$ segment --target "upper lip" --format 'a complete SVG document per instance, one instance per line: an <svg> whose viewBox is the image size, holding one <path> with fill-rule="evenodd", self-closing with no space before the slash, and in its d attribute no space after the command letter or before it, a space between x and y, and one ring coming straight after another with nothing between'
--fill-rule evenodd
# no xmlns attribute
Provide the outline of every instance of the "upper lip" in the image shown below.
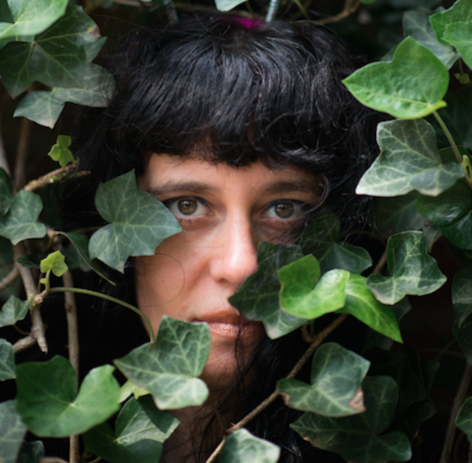
<svg viewBox="0 0 472 463"><path fill-rule="evenodd" d="M196 321L201 321L211 323L216 323L214 322L222 323L226 323L234 325L243 325L255 323L251 321L246 319L239 314L235 309L225 308L207 312L202 314L197 317Z"/></svg>

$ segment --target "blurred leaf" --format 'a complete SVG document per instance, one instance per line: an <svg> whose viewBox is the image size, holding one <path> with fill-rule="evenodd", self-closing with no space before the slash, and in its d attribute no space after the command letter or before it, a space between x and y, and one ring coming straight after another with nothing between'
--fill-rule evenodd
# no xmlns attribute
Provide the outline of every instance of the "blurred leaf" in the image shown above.
<svg viewBox="0 0 472 463"><path fill-rule="evenodd" d="M377 130L377 140L382 152L361 179L356 189L356 193L377 196L397 196L407 194L414 190L429 196L437 196L455 184L458 179L464 177L464 172L461 166L456 162L443 163L437 148L434 130L430 124L422 119L409 121L398 120L379 123Z"/></svg>
<svg viewBox="0 0 472 463"><path fill-rule="evenodd" d="M114 368L109 365L104 365L90 371L85 378L77 395L77 388L75 372L68 360L56 355L52 360L45 362L33 362L20 364L16 366L17 382L17 410L30 431L40 437L67 437L72 434L80 434L107 419L119 409L119 386L112 374Z"/></svg>
<svg viewBox="0 0 472 463"><path fill-rule="evenodd" d="M211 344L210 332L207 323L196 324L164 316L160 323L156 342L145 344L133 350L123 358L115 360L115 364L128 379L150 392L157 406L161 409L175 409L193 405L200 405L208 398L208 389L204 382L198 378L201 374L208 356Z"/></svg>
<svg viewBox="0 0 472 463"><path fill-rule="evenodd" d="M455 47L460 54L464 62L472 69L472 19L468 22L457 22L447 25L442 37L444 42L448 43Z"/></svg>
<svg viewBox="0 0 472 463"><path fill-rule="evenodd" d="M69 136L59 135L56 144L53 146L48 154L54 161L59 162L61 167L65 167L70 162L74 160L74 158L71 151L68 149L71 144L71 137Z"/></svg>
<svg viewBox="0 0 472 463"><path fill-rule="evenodd" d="M461 324L460 327L457 321L454 322L452 330L454 336L457 340L465 356L466 360L469 365L472 365L472 316L468 316Z"/></svg>
<svg viewBox="0 0 472 463"><path fill-rule="evenodd" d="M472 397L468 397L463 404L460 410L456 419L456 426L467 435L469 442L472 442Z"/></svg>
<svg viewBox="0 0 472 463"><path fill-rule="evenodd" d="M411 457L411 449L408 439L403 433L395 431L385 435L380 434L391 424L397 400L397 386L392 378L384 376L366 377L363 384L366 412L355 416L340 418L328 418L306 412L298 421L289 425L297 432L314 446L324 450L338 453L347 461L367 463L377 463L391 461L408 461Z"/></svg>
<svg viewBox="0 0 472 463"><path fill-rule="evenodd" d="M243 3L244 3L245 0L215 0L215 3L217 10L225 12L231 10L237 6Z"/></svg>
<svg viewBox="0 0 472 463"><path fill-rule="evenodd" d="M28 268L34 268L39 269L40 267L40 261L45 257L44 254L40 255L41 254L30 254L28 255L17 258L17 262L24 266Z"/></svg>
<svg viewBox="0 0 472 463"><path fill-rule="evenodd" d="M472 12L470 0L457 0L448 10L439 12L431 16L430 19L433 29L439 41L445 45L452 45L445 40L444 35L448 26L454 26L455 24L463 22L468 23L472 22Z"/></svg>
<svg viewBox="0 0 472 463"><path fill-rule="evenodd" d="M16 378L15 371L15 363L13 347L7 340L0 338L0 381L12 379Z"/></svg>
<svg viewBox="0 0 472 463"><path fill-rule="evenodd" d="M459 57L453 47L442 45L437 39L428 17L432 14L431 10L422 8L420 9L405 12L403 18L403 27L405 36L410 36L417 40L422 45L429 49L449 70Z"/></svg>
<svg viewBox="0 0 472 463"><path fill-rule="evenodd" d="M472 263L467 261L456 274L453 281L452 290L452 299L455 317L459 328L468 316L472 314Z"/></svg>
<svg viewBox="0 0 472 463"><path fill-rule="evenodd" d="M10 177L4 169L0 167L0 216L3 216L7 214L14 200L14 195L12 182Z"/></svg>
<svg viewBox="0 0 472 463"><path fill-rule="evenodd" d="M389 114L397 118L406 119L422 118L447 104L442 100L447 90L449 81L449 75L446 67L434 54L411 37L407 37L397 48L391 62L383 62L371 63L356 71L347 78L342 81L352 94L363 104L369 107Z"/></svg>
<svg viewBox="0 0 472 463"><path fill-rule="evenodd" d="M96 40L92 42L85 43L84 46L87 62L91 63L98 55L101 50L105 44L107 40L107 38L105 37L101 37Z"/></svg>
<svg viewBox="0 0 472 463"><path fill-rule="evenodd" d="M429 294L440 288L446 282L446 277L440 272L436 260L427 253L427 244L422 232L411 231L394 234L389 238L387 246L387 259L389 276L378 274L371 274L367 280L367 285L377 299L385 304L393 305L401 300L406 295L422 295Z"/></svg>
<svg viewBox="0 0 472 463"><path fill-rule="evenodd" d="M458 181L452 188L435 198L420 196L414 208L421 214L437 226L441 233L445 236L455 245L463 249L472 249L472 191L465 181Z"/></svg>
<svg viewBox="0 0 472 463"><path fill-rule="evenodd" d="M26 239L41 238L45 236L47 232L44 224L36 222L43 207L40 197L36 194L29 191L21 190L15 198L8 214L4 217L0 217L0 236L10 239L11 243L15 245Z"/></svg>
<svg viewBox="0 0 472 463"><path fill-rule="evenodd" d="M259 463L276 463L280 455L280 448L276 445L266 440L253 436L250 432L243 428L238 430L227 437L224 445L220 453L218 461L221 463L246 463L250 462Z"/></svg>
<svg viewBox="0 0 472 463"><path fill-rule="evenodd" d="M49 91L40 90L29 93L19 103L14 113L14 117L25 117L41 125L48 127L53 128L63 109L66 102L92 107L105 107L108 105L114 89L114 80L112 75L105 69L97 65L89 64L86 68L82 86L79 88L66 88L56 87Z"/></svg>
<svg viewBox="0 0 472 463"><path fill-rule="evenodd" d="M126 261L131 256L154 255L156 247L168 237L182 231L178 222L169 209L148 193L137 189L135 172L131 171L125 174L99 185L95 198L95 203L98 211L103 218L110 223L94 233L89 242L89 254L91 259L97 258L111 267L123 273Z"/></svg>
<svg viewBox="0 0 472 463"><path fill-rule="evenodd" d="M114 433L109 425L104 423L89 431L84 436L85 447L88 451L112 463L154 463L158 462L162 453L162 443L166 440L179 424L178 420L168 413L157 410L151 398L147 397L139 400L131 399L126 403L120 412L116 421L116 433Z"/></svg>
<svg viewBox="0 0 472 463"><path fill-rule="evenodd" d="M16 411L16 405L15 400L12 400L0 403L0 460L3 463L16 463L18 454L25 434L27 430Z"/></svg>
<svg viewBox="0 0 472 463"><path fill-rule="evenodd" d="M41 33L50 26L63 15L67 5L67 0L8 0L8 2L14 23L12 24L0 22L0 39L17 36L26 35L35 35Z"/></svg>
<svg viewBox="0 0 472 463"><path fill-rule="evenodd" d="M50 269L54 275L60 277L69 269L65 263L65 258L63 254L59 251L55 251L47 256L45 259L41 260L40 269L42 273L47 273Z"/></svg>
<svg viewBox="0 0 472 463"><path fill-rule="evenodd" d="M262 321L269 338L276 339L308 323L306 319L292 316L282 311L279 305L279 297L280 285L277 273L279 269L303 257L300 246L278 246L261 242L258 247L258 270L248 277L238 291L227 300L246 318L255 321Z"/></svg>
<svg viewBox="0 0 472 463"><path fill-rule="evenodd" d="M328 343L320 345L313 358L311 372L310 385L295 379L283 379L277 382L277 390L281 393L286 405L297 410L306 411L329 417L342 417L365 412L361 384L369 368L370 362L353 352L346 349L335 343Z"/></svg>
<svg viewBox="0 0 472 463"><path fill-rule="evenodd" d="M10 94L14 98L24 92L32 82L38 81L50 87L82 87L86 68L86 55L83 45L96 40L99 35L98 29L92 19L82 11L82 7L72 5L67 8L66 14L50 28L43 33L37 36L33 42L11 42L0 50L0 67L2 82Z"/></svg>
<svg viewBox="0 0 472 463"><path fill-rule="evenodd" d="M44 446L42 441L34 441L30 443L24 441L19 452L18 458L16 463L41 463L40 459L41 460L44 456Z"/></svg>
<svg viewBox="0 0 472 463"><path fill-rule="evenodd" d="M25 318L28 313L29 305L29 301L23 301L16 297L17 296L11 295L1 309L0 312L0 327L8 326L16 324L16 322Z"/></svg>
<svg viewBox="0 0 472 463"><path fill-rule="evenodd" d="M280 296L280 305L283 310L291 315L308 319L315 319L327 313L336 311L344 306L346 297L345 292L346 284L349 278L349 272L342 270L333 270L326 273L319 279L320 271L319 264L316 258L311 254L282 268L278 272L279 280L281 284Z"/></svg>
<svg viewBox="0 0 472 463"><path fill-rule="evenodd" d="M135 384L128 379L120 388L120 403L124 402L127 399L132 395L134 395L134 398L137 399L145 395L149 395L149 391L146 390Z"/></svg>

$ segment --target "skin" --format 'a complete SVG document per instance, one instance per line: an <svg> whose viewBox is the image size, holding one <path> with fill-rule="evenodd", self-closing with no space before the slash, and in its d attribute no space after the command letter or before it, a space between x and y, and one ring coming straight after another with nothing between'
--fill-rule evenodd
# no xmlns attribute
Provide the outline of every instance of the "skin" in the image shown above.
<svg viewBox="0 0 472 463"><path fill-rule="evenodd" d="M236 168L223 164L214 165L196 157L181 158L154 154L150 159L145 173L139 180L139 187L153 195L170 209L185 231L167 239L157 248L154 256L143 256L136 259L136 291L139 308L148 317L156 333L163 315L196 323L204 321L209 324L212 342L209 357L202 376L211 389L224 386L231 381L236 369L235 344L239 331L244 353L248 351L254 343L264 335L262 324L243 319L227 300L257 268L257 246L260 240L284 245L293 242L294 231L303 224L308 210L316 207L320 199L319 183L312 175L293 166L273 171L260 162Z"/></svg>

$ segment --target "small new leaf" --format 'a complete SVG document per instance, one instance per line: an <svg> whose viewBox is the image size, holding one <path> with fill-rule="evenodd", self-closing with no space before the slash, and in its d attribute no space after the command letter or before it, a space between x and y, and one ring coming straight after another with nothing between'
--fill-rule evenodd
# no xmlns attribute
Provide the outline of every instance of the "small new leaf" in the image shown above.
<svg viewBox="0 0 472 463"><path fill-rule="evenodd" d="M55 251L47 256L45 259L41 260L40 265L40 269L42 273L46 273L51 270L55 276L60 277L68 270L68 266L65 263L65 258L63 254L59 251Z"/></svg>
<svg viewBox="0 0 472 463"><path fill-rule="evenodd" d="M59 135L57 139L57 143L53 146L48 154L54 161L59 162L60 166L64 167L70 162L74 160L74 158L71 151L68 149L71 144L71 137L62 135Z"/></svg>
<svg viewBox="0 0 472 463"><path fill-rule="evenodd" d="M6 302L2 307L0 311L0 327L8 326L16 324L18 320L19 321L24 319L28 313L29 305L29 301L22 301L14 295L11 295Z"/></svg>
<svg viewBox="0 0 472 463"><path fill-rule="evenodd" d="M14 352L12 346L9 342L4 339L0 338L0 381L12 379L16 377L15 372Z"/></svg>
<svg viewBox="0 0 472 463"><path fill-rule="evenodd" d="M16 411L16 404L15 400L12 400L0 403L0 460L3 463L16 463L18 454L25 434L27 430L25 425Z"/></svg>

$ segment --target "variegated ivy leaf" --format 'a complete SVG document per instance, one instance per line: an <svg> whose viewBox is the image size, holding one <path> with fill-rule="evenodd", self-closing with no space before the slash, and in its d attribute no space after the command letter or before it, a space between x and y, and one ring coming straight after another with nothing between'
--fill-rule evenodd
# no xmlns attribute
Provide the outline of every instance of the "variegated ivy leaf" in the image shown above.
<svg viewBox="0 0 472 463"><path fill-rule="evenodd" d="M4 339L0 338L0 381L16 378L15 371L14 353L12 345Z"/></svg>

